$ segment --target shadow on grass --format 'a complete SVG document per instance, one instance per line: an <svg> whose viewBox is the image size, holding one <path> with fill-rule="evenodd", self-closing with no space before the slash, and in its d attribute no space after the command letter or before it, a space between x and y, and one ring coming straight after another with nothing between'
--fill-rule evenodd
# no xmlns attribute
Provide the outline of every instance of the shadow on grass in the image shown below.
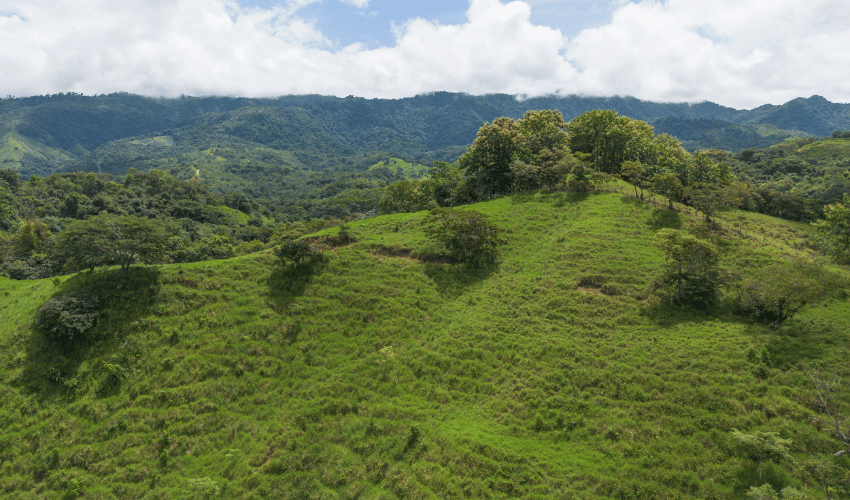
<svg viewBox="0 0 850 500"><path fill-rule="evenodd" d="M515 204L521 204L533 202L540 203L549 203L559 208L571 203L575 203L583 201L589 197L591 193L570 193L559 191L527 191L515 193L511 195L511 201Z"/></svg>
<svg viewBox="0 0 850 500"><path fill-rule="evenodd" d="M268 280L269 295L268 304L277 314L287 314L290 306L298 297L302 296L312 277L320 273L327 263L327 257L320 256L299 264L292 263L277 267L273 270Z"/></svg>
<svg viewBox="0 0 850 500"><path fill-rule="evenodd" d="M498 264L494 264L482 267L474 267L459 265L452 265L448 264L444 265L430 263L426 263L425 273L435 284L436 288L441 295L456 296L461 294L471 286L487 278L498 269Z"/></svg>
<svg viewBox="0 0 850 500"><path fill-rule="evenodd" d="M660 208L654 208L647 221L647 225L654 230L659 230L664 228L679 229L682 227L682 220L678 212Z"/></svg>
<svg viewBox="0 0 850 500"><path fill-rule="evenodd" d="M29 392L46 397L61 395L72 398L82 379L92 377L98 379L98 396L108 396L118 392L123 375L121 361L113 356L112 364L105 363L88 366L86 375L80 373L81 364L91 359L115 352L126 343L125 339L139 320L151 314L159 296L160 270L155 267L136 266L129 269L125 277L118 268L94 273L80 273L65 281L51 298L58 298L73 291L84 291L96 298L98 315L95 323L87 332L68 338L54 338L36 328L27 343L22 383Z"/></svg>
<svg viewBox="0 0 850 500"><path fill-rule="evenodd" d="M650 209L650 204L643 199L630 195L623 195L620 199L621 203L632 205L638 208L646 209Z"/></svg>

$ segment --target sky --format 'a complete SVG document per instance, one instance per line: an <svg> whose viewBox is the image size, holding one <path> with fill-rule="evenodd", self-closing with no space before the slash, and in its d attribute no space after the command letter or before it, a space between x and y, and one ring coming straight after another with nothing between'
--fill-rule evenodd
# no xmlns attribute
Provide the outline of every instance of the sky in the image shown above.
<svg viewBox="0 0 850 500"><path fill-rule="evenodd" d="M714 102L744 110L817 94L835 102L850 102L850 3L846 0L588 0L135 0L0 0L0 96L23 96L73 92L89 95L122 91L152 96L215 95L262 97L297 94L400 98L439 90L474 94L631 96L659 102Z"/></svg>

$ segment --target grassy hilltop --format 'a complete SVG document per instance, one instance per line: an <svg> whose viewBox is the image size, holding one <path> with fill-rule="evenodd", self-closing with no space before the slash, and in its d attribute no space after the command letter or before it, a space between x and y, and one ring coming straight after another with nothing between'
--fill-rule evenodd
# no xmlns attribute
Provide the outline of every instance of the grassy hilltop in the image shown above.
<svg viewBox="0 0 850 500"><path fill-rule="evenodd" d="M674 226L716 243L724 269L745 276L775 261L804 255L808 226L736 210L720 213L724 229L707 232L699 218L658 208L622 194L521 193L466 207L482 212L505 231L508 240L497 268L474 271L426 257L435 250L420 226L427 212L384 216L350 224L354 242L326 250L327 259L296 268L278 266L269 251L222 261L131 268L126 280L114 269L34 281L0 281L0 496L11 498L408 498L742 498L747 488L769 482L778 490L787 485L820 499L819 486L794 463L766 463L761 481L757 463L740 453L731 432L775 431L792 441L790 450L797 462L831 454L842 447L827 431L813 427L809 369L847 367L850 305L843 290L805 308L778 329L732 315L726 306L700 313L665 305L648 291L659 275L664 256L652 243L656 229ZM98 295L103 311L87 342L58 346L33 327L39 307L51 296L82 288ZM316 241L333 241L335 228L308 237ZM832 269L846 281L847 271Z"/></svg>

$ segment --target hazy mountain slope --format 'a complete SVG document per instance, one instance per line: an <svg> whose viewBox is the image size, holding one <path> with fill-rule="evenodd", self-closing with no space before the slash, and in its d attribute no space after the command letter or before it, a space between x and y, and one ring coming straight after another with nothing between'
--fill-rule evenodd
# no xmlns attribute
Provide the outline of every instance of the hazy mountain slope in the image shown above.
<svg viewBox="0 0 850 500"><path fill-rule="evenodd" d="M207 149L211 142L280 148L297 155L310 168L322 168L334 157L349 157L353 154L392 156L413 160L453 159L472 142L480 125L502 115L519 118L529 109L558 109L568 120L591 109L612 109L625 116L648 121L672 117L679 121L667 122L665 131L677 136L694 127L690 120L720 120L697 124L698 128L714 127L718 131L687 138L693 148L742 148L763 146L766 140L778 141L795 131L824 135L835 129L850 128L848 105L835 104L816 97L795 100L781 106L765 106L745 112L709 103L654 103L626 97L543 97L520 100L508 95L474 96L443 92L396 100L308 96L286 96L275 99L253 99L220 97L156 99L124 94L89 96L71 94L0 100L0 121L18 134L77 160L72 168L85 168L104 161L97 149L116 140L164 135L183 136L177 143L182 153ZM741 133L734 142L721 138L731 122L738 123ZM35 161L20 164L24 176L42 170L44 166ZM777 127L776 137L765 139L757 127L768 124Z"/></svg>
<svg viewBox="0 0 850 500"><path fill-rule="evenodd" d="M794 257L809 228L739 211L718 216L731 231L707 236L690 216L653 207L618 193L581 196L558 193L522 193L463 208L479 210L504 229L509 240L497 269L477 272L419 258L435 251L420 228L424 213L386 216L351 224L354 243L327 251L327 260L296 269L276 267L269 253L182 266L134 267L126 281L114 270L25 283L0 279L0 461L0 491L15 498L50 498L81 493L94 498L202 497L255 498L741 498L747 486L759 483L756 463L739 456L730 429L776 431L793 440L791 451L798 460L835 452L836 441L810 424L808 366L836 367L843 363L850 309L846 293L810 306L778 331L719 311L699 314L659 306L645 295L663 260L651 241L658 227L680 227L717 242L725 268L746 274L779 258ZM96 340L65 349L32 328L39 307L49 296L83 287L102 298L105 312L92 334ZM763 480L815 493L791 465L766 465Z"/></svg>

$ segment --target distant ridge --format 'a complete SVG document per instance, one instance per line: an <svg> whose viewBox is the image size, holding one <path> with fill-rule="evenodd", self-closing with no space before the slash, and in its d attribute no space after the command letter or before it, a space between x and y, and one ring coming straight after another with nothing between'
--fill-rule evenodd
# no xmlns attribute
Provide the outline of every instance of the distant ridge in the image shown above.
<svg viewBox="0 0 850 500"><path fill-rule="evenodd" d="M148 141L159 136L174 137L174 155L191 153L224 144L246 148L265 147L293 153L308 169L326 168L330 163L358 155L396 156L411 161L452 160L472 142L479 127L499 116L518 118L531 109L558 109L567 120L592 109L612 109L625 116L654 123L658 131L679 137L689 149L709 148L733 151L779 143L790 137L805 135L824 136L837 129L850 129L850 104L833 103L819 96L795 99L782 105L764 105L751 110L739 110L709 102L691 103L656 103L629 97L550 96L521 99L505 94L476 96L458 93L436 92L403 99L373 99L308 95L273 98L185 97L174 99L151 98L126 93L92 96L71 93L0 100L0 122L5 138L11 134L26 138L39 155L8 152L0 158L2 168L17 168L24 176L46 174L63 169L94 170L93 165L106 165L103 170L122 175L119 166L129 161L121 146L109 146L108 154L100 150L114 141ZM353 161L354 168L368 168L368 163ZM129 155L138 161L137 151Z"/></svg>

